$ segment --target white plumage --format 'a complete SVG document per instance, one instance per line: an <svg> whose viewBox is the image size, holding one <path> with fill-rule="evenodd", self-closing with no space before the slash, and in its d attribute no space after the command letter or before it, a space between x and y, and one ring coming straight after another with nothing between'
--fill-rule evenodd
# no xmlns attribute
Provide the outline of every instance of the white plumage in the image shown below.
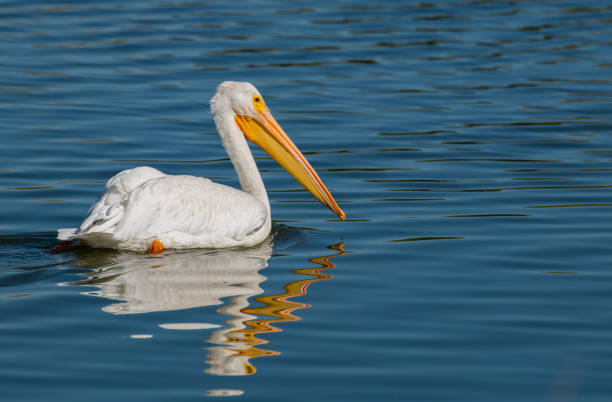
<svg viewBox="0 0 612 402"><path fill-rule="evenodd" d="M219 134L239 177L242 191L200 177L167 175L151 167L140 167L122 171L110 179L100 200L92 206L89 215L78 229L59 229L58 240L77 239L84 244L94 247L140 250L148 250L154 240L160 242L167 248L220 248L256 245L267 238L271 229L270 205L264 185L246 141L246 136L267 151L318 199L333 210L343 219L344 215L311 167L273 118L256 88L249 83L225 82L220 84L211 102L211 108Z"/></svg>
<svg viewBox="0 0 612 402"><path fill-rule="evenodd" d="M267 213L265 205L248 193L200 177L166 175L151 167L139 167L120 172L109 180L102 198L92 207L89 215L76 233L67 233L59 239L77 238L86 244L96 247L138 250L147 250L153 240L158 240L168 248L195 248L202 247L219 248L256 245L266 237L256 232L266 224Z"/></svg>

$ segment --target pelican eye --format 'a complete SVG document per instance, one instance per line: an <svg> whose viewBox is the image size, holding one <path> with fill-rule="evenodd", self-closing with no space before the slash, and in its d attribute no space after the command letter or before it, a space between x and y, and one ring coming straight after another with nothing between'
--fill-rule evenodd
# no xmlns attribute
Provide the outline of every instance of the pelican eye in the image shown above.
<svg viewBox="0 0 612 402"><path fill-rule="evenodd" d="M256 95L254 95L253 98L253 105L256 111L263 114L266 110L266 108L265 104L263 100L260 96Z"/></svg>

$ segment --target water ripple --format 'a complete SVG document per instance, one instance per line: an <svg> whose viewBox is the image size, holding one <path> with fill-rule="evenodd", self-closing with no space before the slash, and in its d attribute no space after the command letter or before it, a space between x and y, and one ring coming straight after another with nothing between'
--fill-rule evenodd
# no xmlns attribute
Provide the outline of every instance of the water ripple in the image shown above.
<svg viewBox="0 0 612 402"><path fill-rule="evenodd" d="M68 400L84 394L90 399L196 400L204 396L239 396L246 400L358 400L497 400L508 401L607 400L610 380L610 246L612 87L612 6L601 1L511 2L449 0L436 2L276 2L252 0L242 3L200 1L44 1L0 3L2 53L0 57L0 232L1 386L6 400ZM268 267L248 271L242 281L223 269L206 278L207 253L159 258L98 250L51 255L55 228L78 226L111 175L146 163L170 173L206 176L228 185L239 185L210 116L208 100L222 80L250 80L258 86L275 116L307 157L349 216L339 223L267 155L253 150L270 195L274 221L280 231L266 260ZM107 314L147 307L159 307L146 314Z"/></svg>

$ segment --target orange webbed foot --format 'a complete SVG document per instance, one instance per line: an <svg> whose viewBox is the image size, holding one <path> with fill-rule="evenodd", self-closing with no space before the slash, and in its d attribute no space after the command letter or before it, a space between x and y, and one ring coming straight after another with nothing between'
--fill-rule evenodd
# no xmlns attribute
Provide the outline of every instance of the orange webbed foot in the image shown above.
<svg viewBox="0 0 612 402"><path fill-rule="evenodd" d="M164 247L162 242L158 240L154 240L151 244L148 250L149 253L152 254L159 254L163 252L164 251Z"/></svg>

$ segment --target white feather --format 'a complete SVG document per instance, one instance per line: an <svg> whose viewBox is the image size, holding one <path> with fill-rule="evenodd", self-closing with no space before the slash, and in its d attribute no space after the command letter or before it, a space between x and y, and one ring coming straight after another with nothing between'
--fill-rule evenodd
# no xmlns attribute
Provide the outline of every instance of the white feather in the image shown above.
<svg viewBox="0 0 612 402"><path fill-rule="evenodd" d="M105 192L93 208L77 232L64 238L75 238L87 245L95 247L141 250L146 250L154 239L161 241L166 248L188 248L207 247L214 248L255 245L263 240L258 232L265 224L268 213L264 204L251 195L231 187L215 183L205 178L166 175L153 168L141 167L120 172L108 181Z"/></svg>

